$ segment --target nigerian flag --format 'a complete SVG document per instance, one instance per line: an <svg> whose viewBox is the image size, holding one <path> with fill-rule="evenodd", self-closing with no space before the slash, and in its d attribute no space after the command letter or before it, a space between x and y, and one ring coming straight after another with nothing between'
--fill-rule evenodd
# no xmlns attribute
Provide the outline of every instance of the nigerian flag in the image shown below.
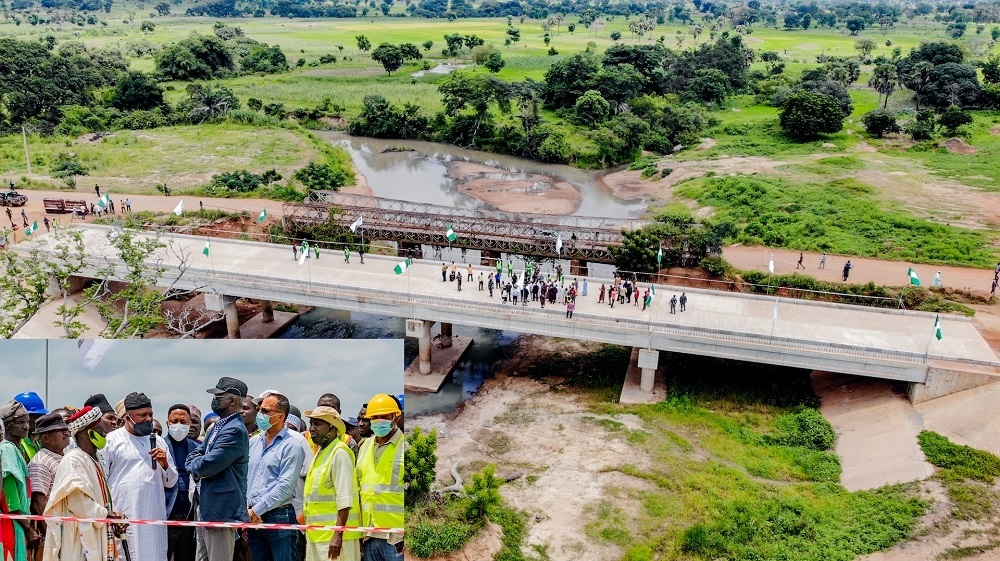
<svg viewBox="0 0 1000 561"><path fill-rule="evenodd" d="M258 218L258 222L262 222L266 219L267 213L266 209L263 209L259 215Z"/></svg>
<svg viewBox="0 0 1000 561"><path fill-rule="evenodd" d="M403 261L399 263L394 267L394 271L397 275L401 274L406 271L409 266L412 260L408 258Z"/></svg>
<svg viewBox="0 0 1000 561"><path fill-rule="evenodd" d="M650 290L649 302L648 302L647 306L651 307L654 299L655 297L655 286L651 285Z"/></svg>
<svg viewBox="0 0 1000 561"><path fill-rule="evenodd" d="M657 255L657 261L658 265L660 265L662 261L663 254L662 249L662 244L660 244Z"/></svg>
<svg viewBox="0 0 1000 561"><path fill-rule="evenodd" d="M915 271L910 266L908 273L910 280L911 285L920 286L920 281Z"/></svg>
<svg viewBox="0 0 1000 561"><path fill-rule="evenodd" d="M97 204L99 208L104 209L109 205L110 201L110 197L108 193L105 193L99 200Z"/></svg>
<svg viewBox="0 0 1000 561"><path fill-rule="evenodd" d="M943 336L940 323L940 319L939 314L936 318L934 328L934 334L937 339L941 340Z"/></svg>
<svg viewBox="0 0 1000 561"><path fill-rule="evenodd" d="M209 256L210 252L210 242L206 241L205 245L202 252L205 256Z"/></svg>
<svg viewBox="0 0 1000 561"><path fill-rule="evenodd" d="M453 229L453 228L450 224L445 235L447 239L449 242L453 242L457 240L457 236Z"/></svg>
<svg viewBox="0 0 1000 561"><path fill-rule="evenodd" d="M26 236L30 236L33 233L38 230L38 222L34 221L30 227L26 228L25 228L24 232Z"/></svg>

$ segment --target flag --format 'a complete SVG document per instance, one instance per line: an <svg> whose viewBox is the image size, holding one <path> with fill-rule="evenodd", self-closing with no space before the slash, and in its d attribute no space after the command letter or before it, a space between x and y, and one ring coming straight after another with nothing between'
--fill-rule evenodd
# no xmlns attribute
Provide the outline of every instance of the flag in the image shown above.
<svg viewBox="0 0 1000 561"><path fill-rule="evenodd" d="M561 254L562 243L561 234L559 234L557 238L555 246L557 254Z"/></svg>
<svg viewBox="0 0 1000 561"><path fill-rule="evenodd" d="M350 225L350 229L352 233L356 233L357 228L361 227L363 224L363 217L358 216L360 217L354 222ZM454 241L450 239L449 237L449 241Z"/></svg>
<svg viewBox="0 0 1000 561"><path fill-rule="evenodd" d="M182 199L174 209L173 211L176 215L180 216L183 214L184 208L183 200Z"/></svg>
<svg viewBox="0 0 1000 561"><path fill-rule="evenodd" d="M80 358L82 365L91 371L95 370L97 366L111 349L118 344L118 340L94 339L78 339L78 349Z"/></svg>
<svg viewBox="0 0 1000 561"><path fill-rule="evenodd" d="M657 255L657 264L660 265L662 261L663 254L662 249L662 244L660 244Z"/></svg>
<svg viewBox="0 0 1000 561"><path fill-rule="evenodd" d="M108 193L104 194L99 200L97 204L99 208L104 209L107 207L110 201L110 197Z"/></svg>
<svg viewBox="0 0 1000 561"><path fill-rule="evenodd" d="M773 253L770 258L769 264L768 268L770 273L773 274L774 272L774 266Z"/></svg>
<svg viewBox="0 0 1000 561"><path fill-rule="evenodd" d="M302 249L300 257L298 263L299 265L303 265L308 256L308 246L304 245Z"/></svg>
<svg viewBox="0 0 1000 561"><path fill-rule="evenodd" d="M453 229L453 228L450 224L445 235L449 243L453 242L457 240L457 236Z"/></svg>
<svg viewBox="0 0 1000 561"><path fill-rule="evenodd" d="M651 285L650 289L650 293L648 306L651 307L654 299L655 297L655 286Z"/></svg>
<svg viewBox="0 0 1000 561"><path fill-rule="evenodd" d="M941 340L943 336L940 323L940 319L939 314L936 318L934 328L934 334L937 339Z"/></svg>
<svg viewBox="0 0 1000 561"><path fill-rule="evenodd" d="M258 222L262 222L266 219L267 213L266 209L263 209L259 215L258 218Z"/></svg>
<svg viewBox="0 0 1000 561"><path fill-rule="evenodd" d="M910 285L920 286L920 281L915 271L910 266L908 273L910 280Z"/></svg>
<svg viewBox="0 0 1000 561"><path fill-rule="evenodd" d="M394 271L397 275L401 274L407 270L412 260L408 258L403 261L399 263L394 267Z"/></svg>
<svg viewBox="0 0 1000 561"><path fill-rule="evenodd" d="M206 241L205 245L202 252L205 256L209 256L210 252L210 242Z"/></svg>
<svg viewBox="0 0 1000 561"><path fill-rule="evenodd" d="M772 318L773 320L777 320L778 316L778 300L776 297L775 302Z"/></svg>
<svg viewBox="0 0 1000 561"><path fill-rule="evenodd" d="M38 222L34 221L30 227L26 228L25 228L24 232L26 236L30 236L33 232L37 231L38 227Z"/></svg>

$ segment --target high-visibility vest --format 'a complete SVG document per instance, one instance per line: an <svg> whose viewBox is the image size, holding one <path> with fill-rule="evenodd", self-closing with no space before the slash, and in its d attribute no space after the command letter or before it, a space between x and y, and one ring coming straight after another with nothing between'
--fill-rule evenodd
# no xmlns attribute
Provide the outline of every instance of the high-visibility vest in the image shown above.
<svg viewBox="0 0 1000 561"><path fill-rule="evenodd" d="M27 457L27 461L31 462L30 461L37 453L41 446L36 446L34 442L31 441L27 438L22 438L21 441L21 447Z"/></svg>
<svg viewBox="0 0 1000 561"><path fill-rule="evenodd" d="M348 454L353 466L354 460L353 452L340 440L336 440L315 456L306 477L304 487L305 495L303 509L305 525L336 525L338 520L337 489L326 485L325 479L336 452L341 449ZM345 525L359 527L361 519L359 497L356 489L352 489L351 507ZM307 530L306 537L309 542L328 543L334 538L334 530ZM359 539L364 536L362 531L344 531L343 540Z"/></svg>
<svg viewBox="0 0 1000 561"><path fill-rule="evenodd" d="M375 459L375 438L366 439L359 450L357 469L360 486L363 525L384 528L402 528L404 524L404 486L402 481L404 456L404 439L402 435L397 444L387 444L376 466Z"/></svg>

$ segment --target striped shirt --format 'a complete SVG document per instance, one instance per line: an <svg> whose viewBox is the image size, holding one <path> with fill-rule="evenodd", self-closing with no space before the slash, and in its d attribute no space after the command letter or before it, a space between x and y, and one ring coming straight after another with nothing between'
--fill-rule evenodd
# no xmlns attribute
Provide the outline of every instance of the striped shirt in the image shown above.
<svg viewBox="0 0 1000 561"><path fill-rule="evenodd" d="M28 466L29 476L31 481L32 493L41 493L48 496L51 490L57 468L62 459L62 456L54 453L47 449L41 448L34 456Z"/></svg>

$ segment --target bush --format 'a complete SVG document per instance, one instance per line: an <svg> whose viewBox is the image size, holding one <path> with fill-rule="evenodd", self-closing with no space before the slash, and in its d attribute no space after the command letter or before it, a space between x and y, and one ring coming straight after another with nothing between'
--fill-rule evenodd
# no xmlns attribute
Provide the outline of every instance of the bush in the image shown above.
<svg viewBox="0 0 1000 561"><path fill-rule="evenodd" d="M437 462L436 450L437 442L437 431L433 430L426 434L420 427L415 427L411 435L407 437L407 445L404 461L404 482L406 490L405 499L407 505L412 505L423 499L429 492L436 475L435 471Z"/></svg>
<svg viewBox="0 0 1000 561"><path fill-rule="evenodd" d="M473 483L467 490L470 500L465 513L467 518L473 521L481 521L485 519L488 512L493 508L501 504L501 498L498 490L502 481L494 476L495 466L491 463L482 472L473 475Z"/></svg>
<svg viewBox="0 0 1000 561"><path fill-rule="evenodd" d="M699 263L699 267L713 276L717 278L727 278L734 270L732 265L722 257L705 257Z"/></svg>
<svg viewBox="0 0 1000 561"><path fill-rule="evenodd" d="M608 119L611 109L610 103L596 90L588 90L576 100L573 112L573 121L580 125L588 127L593 127L604 122Z"/></svg>
<svg viewBox="0 0 1000 561"><path fill-rule="evenodd" d="M926 140L930 140L934 138L937 126L935 115L933 110L924 110L919 113L914 121L910 123L905 127L905 131L915 140L921 141Z"/></svg>
<svg viewBox="0 0 1000 561"><path fill-rule="evenodd" d="M839 102L834 98L827 95L805 91L799 91L790 95L785 101L780 112L780 124L789 136L797 140L806 140L815 138L822 134L829 134L839 132L843 126L844 116Z"/></svg>
<svg viewBox="0 0 1000 561"><path fill-rule="evenodd" d="M144 130L156 128L167 125L167 120L160 108L150 110L144 110L130 111L112 120L112 127L116 129L135 130Z"/></svg>
<svg viewBox="0 0 1000 561"><path fill-rule="evenodd" d="M778 444L788 446L797 446L819 451L829 450L835 444L836 434L832 426L817 409L801 407L795 412L778 417L774 423L777 434L769 439Z"/></svg>
<svg viewBox="0 0 1000 561"><path fill-rule="evenodd" d="M412 526L407 525L406 545L414 555L423 558L428 558L457 551L462 548L475 533L478 528L459 522L446 521L437 523L419 522Z"/></svg>
<svg viewBox="0 0 1000 561"><path fill-rule="evenodd" d="M973 122L973 116L968 112L955 105L952 105L946 109L938 119L938 123L947 129L949 135L955 135L959 127Z"/></svg>
<svg viewBox="0 0 1000 561"><path fill-rule="evenodd" d="M895 112L884 109L880 109L867 113L861 119L868 134L881 139L886 133L897 133L901 130L897 122L897 118Z"/></svg>
<svg viewBox="0 0 1000 561"><path fill-rule="evenodd" d="M245 170L240 170L233 172L224 172L213 176L210 183L211 188L216 189L229 190L242 193L253 191L263 184L263 176Z"/></svg>
<svg viewBox="0 0 1000 561"><path fill-rule="evenodd" d="M951 470L958 475L992 484L996 477L1000 476L1000 458L989 452L962 445L954 444L945 437L937 433L924 430L918 436L918 441L928 461L935 466Z"/></svg>
<svg viewBox="0 0 1000 561"><path fill-rule="evenodd" d="M51 170L51 176L56 177L65 178L75 176L89 175L89 170L85 166L78 162L67 157L60 157L53 166Z"/></svg>
<svg viewBox="0 0 1000 561"><path fill-rule="evenodd" d="M312 162L305 167L295 172L293 177L309 189L316 190L331 190L336 191L346 183L347 178L341 169L335 167L329 164L317 164Z"/></svg>

